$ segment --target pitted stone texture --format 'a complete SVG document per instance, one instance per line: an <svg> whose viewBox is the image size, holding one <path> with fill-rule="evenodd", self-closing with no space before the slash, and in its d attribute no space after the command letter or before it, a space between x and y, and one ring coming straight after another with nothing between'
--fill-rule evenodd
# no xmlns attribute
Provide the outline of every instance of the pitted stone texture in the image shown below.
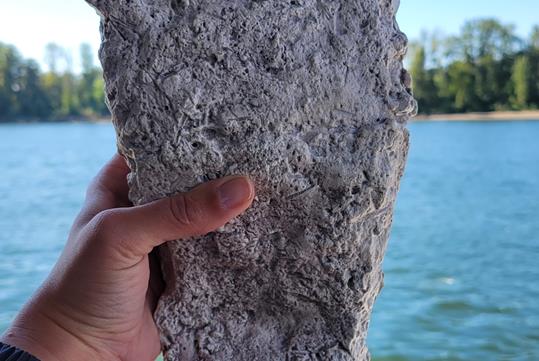
<svg viewBox="0 0 539 361"><path fill-rule="evenodd" d="M406 158L409 137L403 123L415 112L416 104L409 92L409 76L401 67L407 41L396 25L394 14L399 4L386 0L88 0L101 13L103 42L100 53L106 79L107 95L117 133L120 151L127 157L132 170L129 179L131 200L137 205L186 190L205 180L232 174L249 174L255 181L258 196L251 209L225 227L202 238L172 242L160 249L167 286L155 314L167 360L247 361L362 360L369 358L365 342L371 308L382 286L381 264L391 223L393 206Z"/></svg>

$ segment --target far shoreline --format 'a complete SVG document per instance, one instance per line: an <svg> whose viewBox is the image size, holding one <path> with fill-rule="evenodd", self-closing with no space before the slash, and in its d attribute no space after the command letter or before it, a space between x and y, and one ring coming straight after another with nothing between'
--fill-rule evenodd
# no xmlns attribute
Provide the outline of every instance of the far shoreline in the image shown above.
<svg viewBox="0 0 539 361"><path fill-rule="evenodd" d="M34 118L18 118L11 120L7 120L1 119L0 124L38 124L58 124L73 123L78 124L85 123L96 124L111 123L111 117L86 117L81 116L77 117L53 118L44 119Z"/></svg>
<svg viewBox="0 0 539 361"><path fill-rule="evenodd" d="M530 110L528 111L505 111L483 112L458 113L448 114L432 114L428 115L422 114L418 115L411 119L412 122L477 122L500 121L539 121L539 110Z"/></svg>
<svg viewBox="0 0 539 361"><path fill-rule="evenodd" d="M411 123L436 122L492 122L515 121L539 121L539 110L527 110L525 111L505 111L483 112L458 113L436 114L420 114L410 119ZM74 123L107 124L111 124L111 117L81 117L52 118L52 119L41 120L34 118L21 118L8 121L0 120L0 124L51 124Z"/></svg>

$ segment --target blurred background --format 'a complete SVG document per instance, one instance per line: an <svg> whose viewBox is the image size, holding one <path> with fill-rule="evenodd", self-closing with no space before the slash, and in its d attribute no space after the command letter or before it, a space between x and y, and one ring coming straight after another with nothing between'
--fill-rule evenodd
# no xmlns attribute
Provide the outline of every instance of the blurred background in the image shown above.
<svg viewBox="0 0 539 361"><path fill-rule="evenodd" d="M410 40L410 49L405 62L414 79L414 92L420 104L420 116L410 124L411 150L396 209L393 228L384 264L385 286L374 307L368 342L375 361L448 360L539 360L539 110L539 1L461 0L448 1L402 0L397 21ZM4 331L22 305L47 275L63 247L70 225L83 200L85 188L92 176L115 151L115 136L104 101L102 73L97 59L99 18L84 1L0 0L0 255L0 332Z"/></svg>

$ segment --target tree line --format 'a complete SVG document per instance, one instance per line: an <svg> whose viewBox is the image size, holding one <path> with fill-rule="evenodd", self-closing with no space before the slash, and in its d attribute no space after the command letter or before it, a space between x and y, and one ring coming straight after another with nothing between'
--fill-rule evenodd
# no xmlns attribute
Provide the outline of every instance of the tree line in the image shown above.
<svg viewBox="0 0 539 361"><path fill-rule="evenodd" d="M73 118L83 118L88 119L108 116L109 112L104 100L104 83L101 69L93 63L94 58L92 48L87 43L80 46L81 71L78 75L74 72L70 54L58 45L52 43L47 45L45 53L45 61L48 66L48 70L43 72L34 60L24 59L14 46L0 43L0 121L34 120L45 121L61 120Z"/></svg>
<svg viewBox="0 0 539 361"><path fill-rule="evenodd" d="M514 26L504 24L494 19L477 19L466 22L458 35L446 37L435 33L424 33L421 40L411 43L408 60L413 82L414 94L419 104L419 111L424 114L443 113L478 112L504 110L527 110L539 108L539 26L535 26L527 39L522 39L515 34Z"/></svg>
<svg viewBox="0 0 539 361"><path fill-rule="evenodd" d="M419 112L425 114L482 111L539 109L539 26L534 27L528 39L522 39L515 34L514 26L505 24L493 19L477 19L466 22L459 34L455 36L443 36L437 33L424 33L419 41L412 42L407 60L413 80L414 94L419 103ZM80 46L81 73L74 73L70 54L56 44L47 44L45 61L48 69L43 72L34 60L24 59L14 46L0 43L0 121L27 120L59 120L73 118L96 118L110 116L105 104L104 84L101 67L94 65L92 49L87 43Z"/></svg>

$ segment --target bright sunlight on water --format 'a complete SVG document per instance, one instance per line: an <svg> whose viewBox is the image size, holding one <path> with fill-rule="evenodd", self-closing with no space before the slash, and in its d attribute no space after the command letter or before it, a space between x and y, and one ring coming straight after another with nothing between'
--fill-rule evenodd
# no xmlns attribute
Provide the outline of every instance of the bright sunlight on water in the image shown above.
<svg viewBox="0 0 539 361"><path fill-rule="evenodd" d="M386 276L385 287L375 306L369 337L369 345L375 361L450 360L539 360L539 348L539 122L501 122L497 123L411 123L412 145L407 170L398 200L392 235L384 264ZM83 200L86 185L103 163L114 153L114 128L104 124L33 124L29 125L0 125L0 255L0 332L5 329L23 303L44 278L62 249L70 224Z"/></svg>

